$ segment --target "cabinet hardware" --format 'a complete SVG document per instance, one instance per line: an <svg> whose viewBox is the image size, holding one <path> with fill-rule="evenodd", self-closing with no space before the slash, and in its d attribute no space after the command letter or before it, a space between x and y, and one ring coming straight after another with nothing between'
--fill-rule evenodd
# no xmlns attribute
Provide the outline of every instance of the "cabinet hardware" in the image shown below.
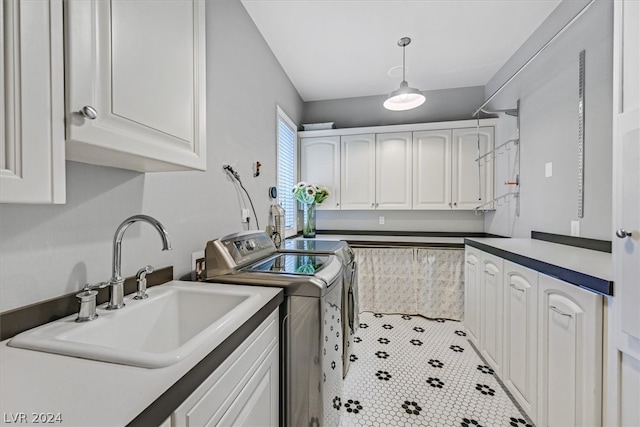
<svg viewBox="0 0 640 427"><path fill-rule="evenodd" d="M558 309L557 307L553 306L549 306L550 309L555 312L563 316L570 317L572 317L572 315L564 312Z"/></svg>
<svg viewBox="0 0 640 427"><path fill-rule="evenodd" d="M87 119L92 120L96 119L98 115L97 110L90 106L84 106L79 112L81 115Z"/></svg>
<svg viewBox="0 0 640 427"><path fill-rule="evenodd" d="M486 270L485 269L484 273L493 277L495 277L495 274L490 272Z"/></svg>
<svg viewBox="0 0 640 427"><path fill-rule="evenodd" d="M631 237L632 236L632 232L627 232L626 230L622 229L618 229L615 234L616 234L617 237L623 239L627 237Z"/></svg>
<svg viewBox="0 0 640 427"><path fill-rule="evenodd" d="M525 292L525 290L523 289L518 288L518 287L513 284L510 284L510 287L517 291L521 292Z"/></svg>

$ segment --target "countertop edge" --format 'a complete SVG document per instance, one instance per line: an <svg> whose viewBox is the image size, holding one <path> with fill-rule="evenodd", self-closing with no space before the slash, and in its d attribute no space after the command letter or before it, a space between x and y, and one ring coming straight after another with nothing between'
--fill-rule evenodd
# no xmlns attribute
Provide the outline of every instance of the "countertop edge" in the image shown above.
<svg viewBox="0 0 640 427"><path fill-rule="evenodd" d="M207 377L213 373L242 342L249 337L254 330L277 308L284 302L283 291L280 291L248 320L198 363L131 421L126 425L132 427L139 426L160 425L179 407L182 402L194 392Z"/></svg>
<svg viewBox="0 0 640 427"><path fill-rule="evenodd" d="M609 296L613 296L613 281L593 276L571 269L539 260L534 258L474 240L465 238L464 243L475 248L545 274L559 279L590 291Z"/></svg>

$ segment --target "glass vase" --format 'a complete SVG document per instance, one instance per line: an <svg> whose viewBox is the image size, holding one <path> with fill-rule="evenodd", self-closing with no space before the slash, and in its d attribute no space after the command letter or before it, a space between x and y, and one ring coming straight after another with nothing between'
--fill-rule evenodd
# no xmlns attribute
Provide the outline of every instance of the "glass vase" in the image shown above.
<svg viewBox="0 0 640 427"><path fill-rule="evenodd" d="M308 238L314 238L316 234L316 208L315 204L304 204L303 219L303 237Z"/></svg>

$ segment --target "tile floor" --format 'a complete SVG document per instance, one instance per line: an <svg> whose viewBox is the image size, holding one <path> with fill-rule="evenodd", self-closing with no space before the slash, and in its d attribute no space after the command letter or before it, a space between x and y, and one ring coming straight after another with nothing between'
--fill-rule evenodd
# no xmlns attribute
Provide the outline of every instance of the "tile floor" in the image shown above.
<svg viewBox="0 0 640 427"><path fill-rule="evenodd" d="M467 427L512 426L517 427L532 426L531 422L512 401L498 382L492 371L479 356L467 340L461 322L428 319L416 316L362 313L360 317L360 328L356 334L350 369L344 385L343 398L334 398L333 407L341 412L341 426L460 426Z"/></svg>

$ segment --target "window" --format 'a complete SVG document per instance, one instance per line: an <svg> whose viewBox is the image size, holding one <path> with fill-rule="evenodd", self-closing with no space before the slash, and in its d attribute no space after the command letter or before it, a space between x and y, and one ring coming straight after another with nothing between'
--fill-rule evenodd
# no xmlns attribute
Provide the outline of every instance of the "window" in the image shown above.
<svg viewBox="0 0 640 427"><path fill-rule="evenodd" d="M285 238L297 233L296 210L296 204L292 191L293 187L296 183L297 173L297 127L278 105L277 110L277 185L279 198L279 202L285 211Z"/></svg>

